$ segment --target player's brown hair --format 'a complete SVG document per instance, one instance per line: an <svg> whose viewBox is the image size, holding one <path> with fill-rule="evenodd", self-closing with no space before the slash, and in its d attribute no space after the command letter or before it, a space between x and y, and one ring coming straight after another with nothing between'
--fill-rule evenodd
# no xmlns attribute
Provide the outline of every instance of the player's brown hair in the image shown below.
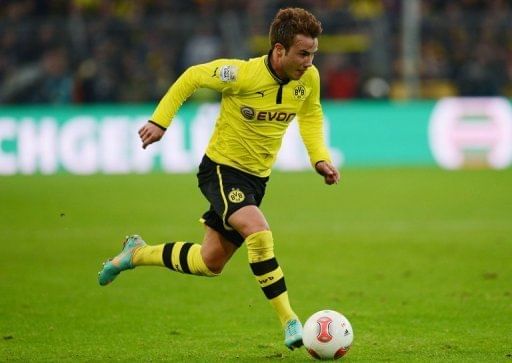
<svg viewBox="0 0 512 363"><path fill-rule="evenodd" d="M322 28L321 23L313 14L301 8L285 8L278 11L270 27L269 35L271 48L273 48L276 43L282 44L287 51L293 43L295 35L300 34L316 38L322 33Z"/></svg>

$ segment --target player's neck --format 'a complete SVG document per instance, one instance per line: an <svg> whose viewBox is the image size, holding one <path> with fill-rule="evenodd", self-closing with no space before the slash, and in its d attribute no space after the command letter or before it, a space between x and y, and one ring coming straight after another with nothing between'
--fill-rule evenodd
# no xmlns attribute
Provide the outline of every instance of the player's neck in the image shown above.
<svg viewBox="0 0 512 363"><path fill-rule="evenodd" d="M268 57L268 63L270 71L272 72L274 76L278 78L281 82L279 83L284 83L290 80L288 80L288 79L282 70L281 65L281 63L275 50L276 49L273 49L269 52Z"/></svg>

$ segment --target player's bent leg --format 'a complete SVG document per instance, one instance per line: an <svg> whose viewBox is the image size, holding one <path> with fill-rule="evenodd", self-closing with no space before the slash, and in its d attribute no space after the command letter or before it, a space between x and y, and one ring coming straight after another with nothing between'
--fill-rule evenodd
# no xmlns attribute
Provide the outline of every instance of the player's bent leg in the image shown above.
<svg viewBox="0 0 512 363"><path fill-rule="evenodd" d="M165 244L162 255L164 265L170 269L182 273L212 277L217 276L220 274L224 266L232 256L237 247L228 241L218 232L207 226L204 239L202 245L185 242L174 242Z"/></svg>
<svg viewBox="0 0 512 363"><path fill-rule="evenodd" d="M133 266L160 266L169 268L170 270L186 274L214 277L218 275L218 272L210 269L205 263L201 255L201 245L194 243L181 241L177 241L153 246L147 245L134 253Z"/></svg>
<svg viewBox="0 0 512 363"><path fill-rule="evenodd" d="M134 253L147 244L137 235L131 235L133 236L128 236L124 242L122 251L118 255L104 263L102 270L98 274L98 280L100 285L104 286L110 283L123 271L129 269L133 269L135 266L132 261Z"/></svg>
<svg viewBox="0 0 512 363"><path fill-rule="evenodd" d="M121 253L113 259L104 263L103 269L99 274L99 281L100 285L106 285L114 280L119 273L127 269L132 269L138 266L162 266L181 273L211 277L218 276L221 272L224 266L229 260L238 247L226 239L218 232L207 226L204 240L202 245L188 242L172 242L164 244L154 245L148 245L138 236L134 236L128 237Z"/></svg>

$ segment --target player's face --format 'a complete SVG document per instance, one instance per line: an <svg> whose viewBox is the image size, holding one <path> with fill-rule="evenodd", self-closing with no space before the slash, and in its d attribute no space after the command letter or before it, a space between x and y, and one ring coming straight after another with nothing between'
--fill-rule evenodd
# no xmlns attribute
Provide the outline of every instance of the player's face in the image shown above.
<svg viewBox="0 0 512 363"><path fill-rule="evenodd" d="M302 76L312 64L315 53L318 49L318 39L299 34L295 36L292 46L286 51L282 50L280 60L280 67L281 75L292 80L299 80Z"/></svg>

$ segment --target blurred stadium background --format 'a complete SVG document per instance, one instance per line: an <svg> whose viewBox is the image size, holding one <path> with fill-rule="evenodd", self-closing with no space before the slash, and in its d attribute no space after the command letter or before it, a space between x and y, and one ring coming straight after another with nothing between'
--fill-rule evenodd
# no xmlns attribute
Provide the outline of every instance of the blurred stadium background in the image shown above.
<svg viewBox="0 0 512 363"><path fill-rule="evenodd" d="M160 98L167 88L187 66L219 57L245 58L265 53L268 49L267 31L269 23L277 9L290 5L306 7L318 16L325 27L316 63L322 73L324 99L421 98L439 98L443 96L491 96L512 94L512 52L511 3L505 0L409 0L304 0L300 1L238 0L202 0L192 1L168 0L119 1L77 0L70 1L54 0L2 0L0 8L0 103L41 103L152 102Z"/></svg>

